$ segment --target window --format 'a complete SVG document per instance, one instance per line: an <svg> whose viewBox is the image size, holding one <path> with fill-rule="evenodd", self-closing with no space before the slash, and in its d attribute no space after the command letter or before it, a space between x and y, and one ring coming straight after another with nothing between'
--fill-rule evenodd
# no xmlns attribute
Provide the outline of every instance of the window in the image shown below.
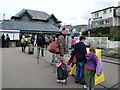
<svg viewBox="0 0 120 90"><path fill-rule="evenodd" d="M95 25L99 25L99 20L98 22L97 20Z"/></svg>
<svg viewBox="0 0 120 90"><path fill-rule="evenodd" d="M95 15L95 17L98 17L99 16L99 12L96 12Z"/></svg>
<svg viewBox="0 0 120 90"><path fill-rule="evenodd" d="M105 11L104 9L103 14L106 14L106 10Z"/></svg>
<svg viewBox="0 0 120 90"><path fill-rule="evenodd" d="M100 23L100 25L104 25L104 20L101 20Z"/></svg>
<svg viewBox="0 0 120 90"><path fill-rule="evenodd" d="M109 19L106 19L105 22L105 24L109 24Z"/></svg>
<svg viewBox="0 0 120 90"><path fill-rule="evenodd" d="M111 7L109 11L112 12L112 11Z"/></svg>

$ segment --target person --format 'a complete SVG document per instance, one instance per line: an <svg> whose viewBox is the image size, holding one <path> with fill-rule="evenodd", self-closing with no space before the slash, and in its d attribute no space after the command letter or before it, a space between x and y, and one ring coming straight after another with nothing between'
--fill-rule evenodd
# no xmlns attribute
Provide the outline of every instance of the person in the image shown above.
<svg viewBox="0 0 120 90"><path fill-rule="evenodd" d="M8 34L6 34L6 38L5 43L6 41L6 47L9 48L9 46L10 38Z"/></svg>
<svg viewBox="0 0 120 90"><path fill-rule="evenodd" d="M90 90L94 90L95 86L95 79L96 67L98 62L98 58L96 54L94 53L96 53L95 48L91 48L89 49L90 53L86 54L87 62L87 75L85 76L87 76L86 80L87 84L87 89Z"/></svg>
<svg viewBox="0 0 120 90"><path fill-rule="evenodd" d="M60 50L59 57L60 55L59 59L63 61L64 62L65 62L64 55L68 53L68 50L66 40L66 35L68 34L69 30L68 28L63 28L61 33L59 34L61 35L56 36L58 44L60 48Z"/></svg>
<svg viewBox="0 0 120 90"><path fill-rule="evenodd" d="M2 44L2 48L5 48L5 35L3 33L1 37Z"/></svg>
<svg viewBox="0 0 120 90"><path fill-rule="evenodd" d="M49 45L49 40L48 35L45 35L45 45L47 50L47 46Z"/></svg>
<svg viewBox="0 0 120 90"><path fill-rule="evenodd" d="M26 44L26 39L24 35L23 35L21 39L21 42L22 52L25 52Z"/></svg>
<svg viewBox="0 0 120 90"><path fill-rule="evenodd" d="M35 38L34 34L32 34L31 39L31 43L34 47Z"/></svg>
<svg viewBox="0 0 120 90"><path fill-rule="evenodd" d="M37 58L39 58L40 50L41 48L41 56L44 56L44 48L43 50L45 43L45 39L43 35L42 36L42 32L39 32L39 36L38 34L36 42L37 44Z"/></svg>
<svg viewBox="0 0 120 90"><path fill-rule="evenodd" d="M76 38L75 40L74 36L72 36L71 45L72 48L74 48L74 46L76 43Z"/></svg>
<svg viewBox="0 0 120 90"><path fill-rule="evenodd" d="M35 38L34 42L34 46L37 46L36 39L37 41L37 34L33 37Z"/></svg>
<svg viewBox="0 0 120 90"><path fill-rule="evenodd" d="M66 36L68 33L69 29L67 28L63 28L61 33L58 35L56 35L57 41L60 49L60 53L56 55L58 56L57 57L60 63L61 62L66 63L64 57L64 55L68 53L68 50L66 42ZM57 77L57 82L66 82L66 80L59 80Z"/></svg>
<svg viewBox="0 0 120 90"><path fill-rule="evenodd" d="M79 83L83 85L85 84L84 77L84 68L86 61L87 63L86 56L87 52L86 49L86 45L84 43L86 39L84 36L82 36L78 39L81 40L79 42L75 44L73 52L73 56L76 55L76 70L75 83Z"/></svg>

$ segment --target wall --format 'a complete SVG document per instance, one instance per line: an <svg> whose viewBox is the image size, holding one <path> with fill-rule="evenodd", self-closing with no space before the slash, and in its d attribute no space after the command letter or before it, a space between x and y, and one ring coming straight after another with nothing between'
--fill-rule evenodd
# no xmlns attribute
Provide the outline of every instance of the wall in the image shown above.
<svg viewBox="0 0 120 90"><path fill-rule="evenodd" d="M118 48L120 45L120 41L112 41L108 40L108 37L87 37L87 38L86 42L91 46L89 47L102 48L106 49L111 48Z"/></svg>
<svg viewBox="0 0 120 90"><path fill-rule="evenodd" d="M120 41L108 41L108 48L116 48L120 47Z"/></svg>

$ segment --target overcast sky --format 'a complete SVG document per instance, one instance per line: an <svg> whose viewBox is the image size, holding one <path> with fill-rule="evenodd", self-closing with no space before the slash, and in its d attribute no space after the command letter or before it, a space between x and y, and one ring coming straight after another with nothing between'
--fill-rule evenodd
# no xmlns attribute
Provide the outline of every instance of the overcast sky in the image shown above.
<svg viewBox="0 0 120 90"><path fill-rule="evenodd" d="M97 10L102 9L113 6L117 6L118 5L118 1L120 1L120 0L0 0L0 20L4 19L3 18L3 13L5 13L5 19L10 19L12 15L13 16L15 15L24 8L25 9L30 9L34 10L43 11L49 14L53 14L57 17L56 18L62 21L62 24L69 24L73 25L86 24L88 23L88 19L90 18L91 12L93 12Z"/></svg>

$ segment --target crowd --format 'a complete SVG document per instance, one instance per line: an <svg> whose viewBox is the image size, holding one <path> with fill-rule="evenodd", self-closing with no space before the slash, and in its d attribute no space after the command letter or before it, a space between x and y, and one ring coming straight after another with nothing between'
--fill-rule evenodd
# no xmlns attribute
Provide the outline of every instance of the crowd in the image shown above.
<svg viewBox="0 0 120 90"><path fill-rule="evenodd" d="M43 35L41 31L37 36L32 35L32 34L27 36L29 37L27 39L24 34L21 39L22 52L25 52L25 47L30 44L33 46L37 46L37 58L39 58L40 52L41 50L41 55L43 58L44 54L44 50L45 48L48 49L48 45L49 45L53 42L57 42L58 46L59 46L60 52L56 54L57 53L53 53L54 56L55 54L58 60L57 65L57 82L62 82L62 83L66 82L66 78L69 76L67 74L66 77L62 78L59 78L61 74L58 74L62 72L59 71L60 68L58 67L66 68L64 67L66 63L72 67L76 64L76 68L75 83L77 83L83 85L88 90L94 90L95 86L95 77L96 69L98 62L99 61L94 48L91 47L89 51L91 52L87 54L86 47L85 41L87 39L83 36L82 36L78 39L81 40L77 43L76 44L76 40L73 35L71 41L71 43L72 51L70 55L72 56L70 58L67 63L64 56L69 53L69 51L67 47L68 46L66 42L66 37L69 31L69 29L67 28L63 28L61 33L56 35ZM85 73L85 72L85 67L86 65L87 73ZM73 64L74 56L76 60ZM63 75L61 76L61 77L65 76ZM63 74L66 74L64 73L66 72L62 73ZM54 46L53 48L55 48Z"/></svg>
<svg viewBox="0 0 120 90"><path fill-rule="evenodd" d="M58 47L52 47L53 49L58 48L59 48L59 53L53 53L51 50L52 55L57 57L58 61L56 65L57 67L57 81L58 83L62 83L66 82L66 78L68 77L67 70L67 65L71 65L71 67L72 69L74 65L76 65L75 82L75 83L79 84L84 85L84 89L85 88L88 90L94 90L95 88L95 76L97 68L98 62L99 61L97 56L96 53L95 48L91 47L90 46L90 50L89 48L90 53L87 53L86 49L86 45L85 42L86 38L84 36L80 36L79 38L79 42L77 43L76 44L76 40L73 35L71 38L71 45L72 51L70 55L71 55L67 63L64 56L69 53L68 47L67 47L68 45L66 37L69 31L69 29L67 28L63 28L61 33L54 35L43 35L42 32L38 32L40 33L36 35L32 34L23 34L20 39L20 41L22 52L26 53L25 52L26 50L26 46L28 46L28 54L33 54L34 52L34 47L37 47L37 57L38 59L40 55L40 53L42 57L46 56L44 54L44 49L50 50L49 49L50 47L53 42L56 42L58 45ZM9 45L10 39L8 34L7 33L5 37L4 33L1 37L2 44L2 48L9 47ZM86 68L87 72L86 74L85 70ZM61 71L62 69L62 73Z"/></svg>

